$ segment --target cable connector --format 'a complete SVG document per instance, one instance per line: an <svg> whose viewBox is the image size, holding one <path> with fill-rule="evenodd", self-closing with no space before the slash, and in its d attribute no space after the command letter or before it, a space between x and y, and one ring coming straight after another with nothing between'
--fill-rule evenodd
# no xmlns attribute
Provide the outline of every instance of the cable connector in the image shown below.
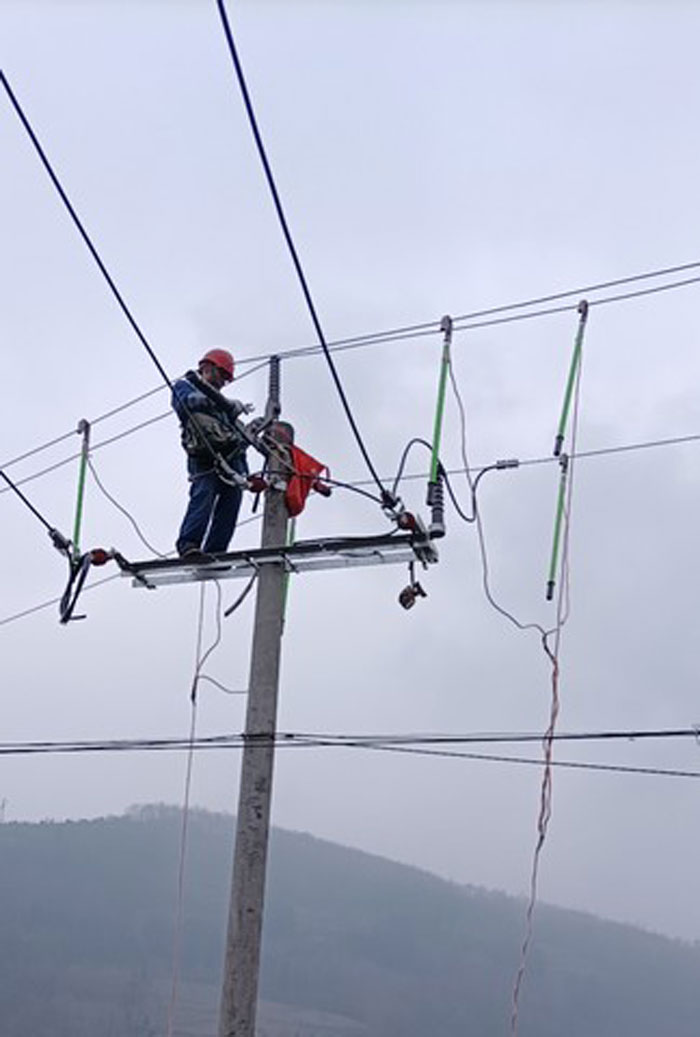
<svg viewBox="0 0 700 1037"><path fill-rule="evenodd" d="M90 562L92 566L101 566L114 559L114 552L101 548L96 548L89 551Z"/></svg>
<svg viewBox="0 0 700 1037"><path fill-rule="evenodd" d="M495 466L496 470L510 469L519 467L521 463L519 459L515 458L508 459L501 459L496 461Z"/></svg>
<svg viewBox="0 0 700 1037"><path fill-rule="evenodd" d="M398 527L402 530L410 532L416 532L418 525L416 517L414 514L408 511L402 511L397 517L396 521Z"/></svg>
<svg viewBox="0 0 700 1037"><path fill-rule="evenodd" d="M247 489L256 494L260 494L266 490L268 485L267 481L263 474L258 473L247 476Z"/></svg>
<svg viewBox="0 0 700 1037"><path fill-rule="evenodd" d="M56 528L49 528L48 534L55 548L70 558L72 557L72 542L62 534Z"/></svg>
<svg viewBox="0 0 700 1037"><path fill-rule="evenodd" d="M398 515L403 509L403 505L399 497L384 488L381 494L381 505L384 512L391 518L396 521Z"/></svg>
<svg viewBox="0 0 700 1037"><path fill-rule="evenodd" d="M312 489L317 493L327 498L332 497L333 490L330 485L317 479L313 484Z"/></svg>
<svg viewBox="0 0 700 1037"><path fill-rule="evenodd" d="M431 522L429 530L430 537L443 537L445 533L444 500L444 493L443 470L442 465L439 465L437 480L428 482L427 503L431 510Z"/></svg>

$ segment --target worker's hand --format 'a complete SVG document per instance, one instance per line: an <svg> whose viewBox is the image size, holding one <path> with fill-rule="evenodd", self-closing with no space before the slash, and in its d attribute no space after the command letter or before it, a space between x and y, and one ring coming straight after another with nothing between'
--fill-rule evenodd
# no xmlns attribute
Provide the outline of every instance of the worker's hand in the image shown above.
<svg viewBox="0 0 700 1037"><path fill-rule="evenodd" d="M237 417L242 414L249 414L255 410L255 405L252 403L245 403L236 399L228 400L229 406L235 417Z"/></svg>

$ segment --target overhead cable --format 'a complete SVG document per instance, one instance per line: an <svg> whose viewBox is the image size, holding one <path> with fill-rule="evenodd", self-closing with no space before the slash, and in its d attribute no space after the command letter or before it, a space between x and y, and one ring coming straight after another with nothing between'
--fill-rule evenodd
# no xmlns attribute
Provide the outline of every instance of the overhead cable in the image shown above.
<svg viewBox="0 0 700 1037"><path fill-rule="evenodd" d="M586 450L577 452L569 456L578 459L587 459L642 450L688 444L700 441L700 433L697 433ZM171 411L167 411L105 439L92 444L91 451L110 445L166 418L174 416ZM55 471L79 458L81 452L76 452L47 467L15 481L15 486L22 486ZM513 458L504 467L521 467L536 466L556 463L557 459L550 455L538 457L521 459ZM358 489L367 485L373 485L373 480L364 479L345 482L328 479L328 483L351 489ZM503 467L504 463L492 462L488 464L478 464L470 465L469 472L475 475L489 471L497 467ZM401 472L400 482L420 480L424 481L430 473L424 472L406 474ZM444 474L448 476L465 474L467 470L463 467L444 468ZM0 495L10 492L10 486L0 487ZM378 499L370 495L370 500Z"/></svg>
<svg viewBox="0 0 700 1037"><path fill-rule="evenodd" d="M700 260L654 270L643 273L582 286L576 288L513 303L473 312L458 316L453 319L463 321L507 311L530 307L570 297L580 297L595 292L622 285L651 279L655 279L672 274L700 268Z"/></svg>
<svg viewBox="0 0 700 1037"><path fill-rule="evenodd" d="M127 305L58 178L35 133L1 69L0 80L5 88L7 94L43 165L78 231L114 296L120 308L169 389L173 392L173 383ZM201 427L198 434L216 463L220 456ZM189 405L183 399L182 404L185 411L189 413Z"/></svg>
<svg viewBox="0 0 700 1037"><path fill-rule="evenodd" d="M244 734L227 736L210 736L190 742L189 738L167 739L13 743L0 743L0 756L55 755L71 755L131 752L189 751L230 750L242 749L247 740ZM276 736L275 741L279 748L318 749L322 748L353 749L429 757L536 766L542 768L545 762L540 758L469 752L416 745L350 740L339 741L333 737L281 733ZM574 770L654 776L678 777L694 779L700 778L700 770L562 760L552 759L551 766ZM265 745L262 739L255 739L253 744Z"/></svg>
<svg viewBox="0 0 700 1037"><path fill-rule="evenodd" d="M329 349L283 208L279 194L262 139L223 0L216 0L230 54L242 96L248 119L282 231L291 256L309 313L344 409L358 446L369 470L380 491L382 498L388 502L388 494L381 481L372 462L357 424Z"/></svg>
<svg viewBox="0 0 700 1037"><path fill-rule="evenodd" d="M420 334L437 334L440 329L439 322L431 322L426 324L331 341L328 346L330 352L376 344L387 344L410 336L406 333L416 329L431 328ZM111 418L150 397L163 391L165 384L141 394L90 420L92 425ZM627 299L697 283L700 279L693 278L643 291L590 301L589 305L622 301ZM6 469L38 453L73 437L75 429L61 435L4 462L2 467ZM257 366L236 376L237 383L266 366L272 354L262 354L237 359L237 367L251 363ZM319 346L308 346L279 351L273 355L289 358L312 356L322 351ZM93 447L105 445L171 415L169 410ZM457 319L470 320L482 314L506 311L529 305L533 301L508 304L491 309L478 311ZM544 316L576 309L573 304L565 307L539 311L531 315L516 315L513 320L527 319L531 316ZM654 441L645 445L654 446L700 439L696 435L669 440ZM605 284L620 284L652 277L658 275L650 273L620 279ZM469 330L474 328L488 326L488 323L470 324L452 330ZM556 298L575 294L582 289L577 289L542 298ZM70 462L81 455L76 453L58 463L57 467ZM551 462L552 458L546 458L521 462L527 464ZM667 269L678 270L697 267L698 262ZM596 450L577 454L580 457L596 455ZM614 448L618 450L637 449L633 446ZM55 470L53 466L38 474ZM403 476L410 479L424 476Z"/></svg>
<svg viewBox="0 0 700 1037"><path fill-rule="evenodd" d="M14 492L21 501L30 511L44 526L51 536L56 532L56 531L41 513L22 492L18 487L16 483L11 480L1 468L0 471L0 477L6 482L8 490Z"/></svg>
<svg viewBox="0 0 700 1037"><path fill-rule="evenodd" d="M385 732L363 733L338 733L299 731L279 731L272 735L246 735L243 731L201 736L196 739L196 745L200 748L212 747L233 748L241 746L247 740L262 744L358 748L383 747L429 747L443 749L450 746L469 745L509 745L542 743L542 732L422 733L418 732L398 733ZM154 738L79 740L37 740L0 742L0 753L16 753L79 751L136 751L148 749L175 749L189 746L189 737L161 737ZM594 742L627 742L692 740L700 743L700 725L676 728L653 728L607 729L561 732L553 732L552 741L590 744Z"/></svg>
<svg viewBox="0 0 700 1037"><path fill-rule="evenodd" d="M108 270L64 189L4 73L0 69L0 80L18 117L29 137L43 165L72 220L109 287L123 313L167 385L172 389L172 382L130 310Z"/></svg>
<svg viewBox="0 0 700 1037"><path fill-rule="evenodd" d="M568 312L576 312L578 304L572 303L525 312L521 312L484 319L477 319L479 312L505 312L524 303L497 307L492 311L477 311L473 314L454 319L453 333L463 332L535 319ZM431 336L440 333L439 322L434 324L426 325L424 330L387 332L343 340L338 340L338 344L330 343L328 348L331 353L357 349L373 345L382 345ZM647 288L602 298L589 300L590 307L621 302L693 285L700 283L700 276ZM304 346L278 351L278 355L284 359L304 358L321 352L321 346ZM256 355L241 362L255 362L261 359L263 355ZM423 326L417 325L418 330Z"/></svg>

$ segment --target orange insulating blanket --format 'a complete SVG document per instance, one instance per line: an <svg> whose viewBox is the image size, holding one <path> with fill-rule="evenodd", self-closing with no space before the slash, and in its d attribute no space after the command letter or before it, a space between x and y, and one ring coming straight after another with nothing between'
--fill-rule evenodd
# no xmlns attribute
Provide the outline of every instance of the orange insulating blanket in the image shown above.
<svg viewBox="0 0 700 1037"><path fill-rule="evenodd" d="M287 509L290 517L294 517L303 511L309 493L312 489L319 490L328 496L329 488L318 481L322 473L329 475L327 467L293 444L289 448L291 455L294 472L287 487L285 499Z"/></svg>

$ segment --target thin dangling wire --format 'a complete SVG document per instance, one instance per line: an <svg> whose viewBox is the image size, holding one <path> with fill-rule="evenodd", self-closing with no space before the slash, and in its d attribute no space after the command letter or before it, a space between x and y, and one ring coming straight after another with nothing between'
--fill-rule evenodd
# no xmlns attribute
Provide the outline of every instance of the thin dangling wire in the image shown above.
<svg viewBox="0 0 700 1037"><path fill-rule="evenodd" d="M182 816L177 885L177 898L172 958L172 981L171 994L168 1009L166 1035L170 1037L174 1036L174 1024L179 992L184 902L184 885L190 800L197 712L197 687L200 671L204 661L202 653L206 583L202 581L200 588L195 664L195 668L190 693L191 712Z"/></svg>
<svg viewBox="0 0 700 1037"><path fill-rule="evenodd" d="M559 689L560 667L559 661L562 631L569 614L570 572L569 556L573 489L574 463L577 439L581 373L580 344L573 387L574 411L572 426L571 454L565 496L560 489L561 513L564 522L559 586L555 627L542 635L542 646L552 665L551 682L551 701L549 723L543 738L543 754L544 770L540 790L540 806L537 823L537 839L533 855L530 883L530 893L526 917L526 931L521 948L520 959L513 987L511 1019L511 1037L517 1037L519 1020L519 1001L533 929L534 912L537 899L540 857L545 841L552 810L552 782L553 746L560 705ZM549 643L552 634L554 638L552 648Z"/></svg>

